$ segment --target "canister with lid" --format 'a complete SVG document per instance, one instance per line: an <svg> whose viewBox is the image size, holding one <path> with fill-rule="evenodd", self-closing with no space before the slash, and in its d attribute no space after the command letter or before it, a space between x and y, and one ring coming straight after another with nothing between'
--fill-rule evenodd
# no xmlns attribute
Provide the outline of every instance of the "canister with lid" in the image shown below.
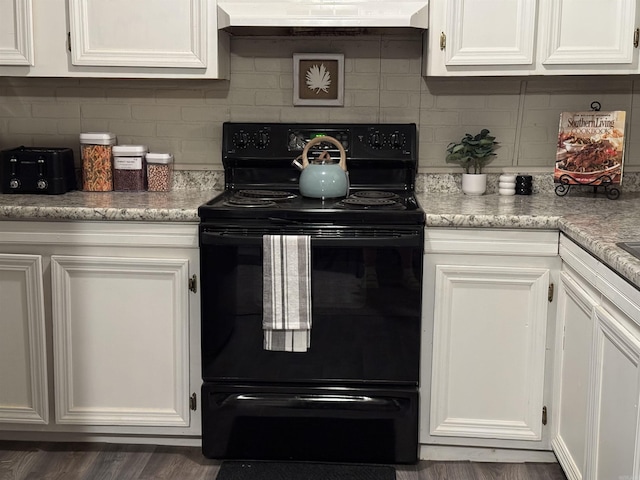
<svg viewBox="0 0 640 480"><path fill-rule="evenodd" d="M148 150L147 146L141 145L119 145L113 147L114 167L114 190L119 191L142 191L146 189L146 171L145 158Z"/></svg>
<svg viewBox="0 0 640 480"><path fill-rule="evenodd" d="M148 191L170 191L171 189L173 169L173 156L168 153L155 153L151 152L146 155L147 171L147 179Z"/></svg>
<svg viewBox="0 0 640 480"><path fill-rule="evenodd" d="M82 182L82 188L86 191L113 191L113 154L112 149L116 142L116 135L109 132L88 132L80 134Z"/></svg>

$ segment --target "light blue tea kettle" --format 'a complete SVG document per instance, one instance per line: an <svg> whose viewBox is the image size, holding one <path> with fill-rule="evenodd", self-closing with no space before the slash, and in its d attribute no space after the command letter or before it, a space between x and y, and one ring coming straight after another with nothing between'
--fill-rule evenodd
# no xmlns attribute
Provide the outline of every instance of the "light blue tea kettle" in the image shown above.
<svg viewBox="0 0 640 480"><path fill-rule="evenodd" d="M300 194L305 197L318 198L334 198L347 196L349 187L347 167L346 166L346 153L341 143L335 138L328 136L321 136L313 139L306 144L301 155L292 164L302 170L300 175L299 184ZM311 147L322 142L327 142L331 143L337 147L340 153L340 159L338 163L331 157L327 151L323 151L318 157L308 160L308 152ZM302 157L302 164L298 161Z"/></svg>

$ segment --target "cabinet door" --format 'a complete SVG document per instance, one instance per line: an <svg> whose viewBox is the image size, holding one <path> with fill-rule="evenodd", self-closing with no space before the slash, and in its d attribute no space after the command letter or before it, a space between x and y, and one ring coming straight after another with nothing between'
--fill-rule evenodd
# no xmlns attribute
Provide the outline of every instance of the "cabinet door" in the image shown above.
<svg viewBox="0 0 640 480"><path fill-rule="evenodd" d="M467 437L535 441L541 440L545 367L546 329L548 310L549 269L524 266L506 266L489 264L483 265L472 260L464 264L450 262L445 258L435 260L435 297L433 309L433 360L431 374L430 434L434 436ZM517 260L509 259L509 265L517 265Z"/></svg>
<svg viewBox="0 0 640 480"><path fill-rule="evenodd" d="M556 337L556 345L553 412L554 435L552 441L552 447L567 476L572 479L584 479L586 456L588 415L589 411L588 401L590 383L589 379L593 369L591 353L594 333L594 310L597 301L576 283L567 273L562 272L558 295L558 307Z"/></svg>
<svg viewBox="0 0 640 480"><path fill-rule="evenodd" d="M445 75L526 74L534 68L537 0L449 0L438 2L433 2L430 6L430 25L428 33L428 46L425 61L427 75Z"/></svg>
<svg viewBox="0 0 640 480"><path fill-rule="evenodd" d="M105 2L86 0L69 0L69 8L72 48L72 61L73 65L122 67L131 66L146 67L207 68L207 0L112 0Z"/></svg>
<svg viewBox="0 0 640 480"><path fill-rule="evenodd" d="M32 0L0 0L0 65L33 65L34 58L33 47L33 33Z"/></svg>
<svg viewBox="0 0 640 480"><path fill-rule="evenodd" d="M630 68L637 63L638 51L634 46L634 31L638 26L636 22L637 8L637 0L548 0L541 3L539 26L540 24L541 56L540 60L543 67L576 65L581 66L591 66L617 64Z"/></svg>
<svg viewBox="0 0 640 480"><path fill-rule="evenodd" d="M64 424L107 425L189 426L189 346L188 259L75 256L52 255L51 259L56 409L56 422Z"/></svg>
<svg viewBox="0 0 640 480"><path fill-rule="evenodd" d="M2 313L0 324L0 423L48 423L47 371L46 364L45 319L43 288L42 261L40 255L0 254L0 306Z"/></svg>
<svg viewBox="0 0 640 480"><path fill-rule="evenodd" d="M640 328L628 319L615 317L598 305L595 310L596 321L595 354L595 373L593 393L594 415L593 430L589 436L592 441L589 447L588 478L607 479L626 479L639 478L640 472L639 410L640 396Z"/></svg>

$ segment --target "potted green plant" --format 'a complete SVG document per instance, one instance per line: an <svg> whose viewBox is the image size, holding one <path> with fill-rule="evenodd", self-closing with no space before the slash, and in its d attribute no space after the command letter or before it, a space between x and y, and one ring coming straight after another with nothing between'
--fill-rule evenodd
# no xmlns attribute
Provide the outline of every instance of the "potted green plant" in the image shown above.
<svg viewBox="0 0 640 480"><path fill-rule="evenodd" d="M494 150L498 144L488 129L482 129L480 133L476 134L475 136L468 133L458 142L453 142L448 145L447 152L446 161L450 163L457 163L461 165L465 171L462 176L462 189L465 194L472 195L481 195L485 193L486 189L486 174L482 173L482 169L495 155Z"/></svg>

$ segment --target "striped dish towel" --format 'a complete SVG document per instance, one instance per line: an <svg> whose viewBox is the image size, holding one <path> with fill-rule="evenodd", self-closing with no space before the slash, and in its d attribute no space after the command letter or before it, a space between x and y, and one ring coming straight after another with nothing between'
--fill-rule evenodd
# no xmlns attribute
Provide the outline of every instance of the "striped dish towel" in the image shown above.
<svg viewBox="0 0 640 480"><path fill-rule="evenodd" d="M310 345L311 313L311 259L310 236L300 235L263 235L263 314L264 350L295 352L306 352Z"/></svg>

